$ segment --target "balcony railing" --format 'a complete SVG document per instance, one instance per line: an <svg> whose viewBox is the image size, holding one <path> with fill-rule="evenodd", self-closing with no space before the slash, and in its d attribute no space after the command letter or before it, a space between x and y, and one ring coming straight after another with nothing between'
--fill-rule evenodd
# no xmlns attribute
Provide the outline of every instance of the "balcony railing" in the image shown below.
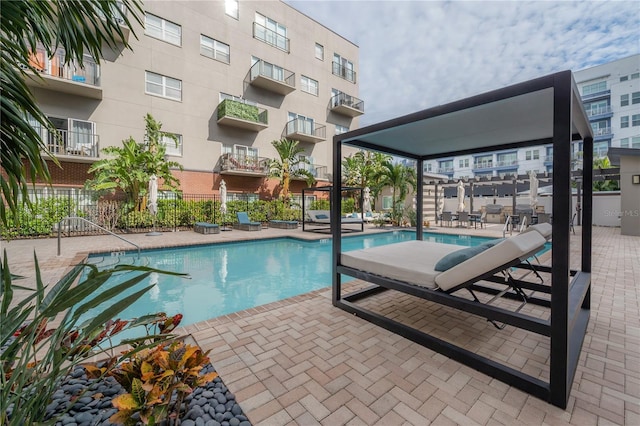
<svg viewBox="0 0 640 426"><path fill-rule="evenodd" d="M473 168L474 170L478 169L490 169L494 167L494 165L493 161L480 161L478 162L474 162Z"/></svg>
<svg viewBox="0 0 640 426"><path fill-rule="evenodd" d="M445 174L452 173L454 172L454 168L452 166L450 167L439 167L438 169L438 173Z"/></svg>
<svg viewBox="0 0 640 426"><path fill-rule="evenodd" d="M99 158L99 136L94 134L57 129L54 133L42 128L37 129L43 141L51 153L57 155L63 155L76 157Z"/></svg>
<svg viewBox="0 0 640 426"><path fill-rule="evenodd" d="M257 107L257 106L230 99L225 99L218 105L218 123L240 128L257 131L263 130L268 127L268 112L266 109Z"/></svg>
<svg viewBox="0 0 640 426"><path fill-rule="evenodd" d="M269 165L270 161L268 158L262 157L249 156L242 154L225 153L221 157L220 161L221 173L230 174L245 175L266 176L269 171Z"/></svg>
<svg viewBox="0 0 640 426"><path fill-rule="evenodd" d="M306 164L302 163L297 165L292 168L294 170L305 170L309 171L314 178L318 180L328 180L328 166L322 166L315 164ZM297 179L304 179L302 178L294 178Z"/></svg>
<svg viewBox="0 0 640 426"><path fill-rule="evenodd" d="M249 84L284 95L288 94L295 90L295 73L283 68L264 61L260 60L251 67L247 76Z"/></svg>
<svg viewBox="0 0 640 426"><path fill-rule="evenodd" d="M603 107L595 109L587 109L586 113L588 117L592 117L600 115L611 114L612 110L611 106L605 106L607 107Z"/></svg>
<svg viewBox="0 0 640 426"><path fill-rule="evenodd" d="M30 56L29 63L42 74L72 81L78 83L82 83L96 86L100 86L99 75L99 67L94 60L86 56L83 59L83 67L74 62L64 66L65 58L65 52L60 50L56 52L52 58L48 58L46 50L39 46L34 53Z"/></svg>
<svg viewBox="0 0 640 426"><path fill-rule="evenodd" d="M297 118L288 122L285 129L285 137L302 141L316 143L326 140L326 126L315 123L315 122L299 118Z"/></svg>
<svg viewBox="0 0 640 426"><path fill-rule="evenodd" d="M348 95L344 93L338 93L331 98L331 110L344 115L352 117L358 116L364 114L364 101L361 100L353 96Z"/></svg>
<svg viewBox="0 0 640 426"><path fill-rule="evenodd" d="M334 61L332 64L332 73L345 79L353 83L357 82L356 81L356 72L351 69L344 66L339 63Z"/></svg>
<svg viewBox="0 0 640 426"><path fill-rule="evenodd" d="M506 167L512 167L510 166L517 167L518 165L518 160L516 159L513 159L509 160L499 160L495 163L495 167L499 168Z"/></svg>
<svg viewBox="0 0 640 426"><path fill-rule="evenodd" d="M601 128L593 129L594 136L607 136L612 134L611 128L609 127L604 127L606 128Z"/></svg>
<svg viewBox="0 0 640 426"><path fill-rule="evenodd" d="M289 51L290 40L286 37L255 22L253 24L253 37L288 53Z"/></svg>

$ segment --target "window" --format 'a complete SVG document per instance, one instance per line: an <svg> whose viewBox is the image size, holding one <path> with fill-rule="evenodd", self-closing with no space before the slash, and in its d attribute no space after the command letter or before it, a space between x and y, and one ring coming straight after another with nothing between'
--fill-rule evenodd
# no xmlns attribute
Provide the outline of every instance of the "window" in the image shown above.
<svg viewBox="0 0 640 426"><path fill-rule="evenodd" d="M620 127L623 128L628 128L629 126L629 116L623 116L621 117L620 118Z"/></svg>
<svg viewBox="0 0 640 426"><path fill-rule="evenodd" d="M640 78L640 73L633 73L630 78L632 79L636 79Z"/></svg>
<svg viewBox="0 0 640 426"><path fill-rule="evenodd" d="M267 43L284 51L289 52L289 40L287 37L287 27L263 15L256 13L255 18L254 33L254 37Z"/></svg>
<svg viewBox="0 0 640 426"><path fill-rule="evenodd" d="M595 142L593 146L593 151L594 157L605 157L607 154L609 146L609 141L603 141L601 142Z"/></svg>
<svg viewBox="0 0 640 426"><path fill-rule="evenodd" d="M181 80L176 79L165 76L147 71L145 72L146 86L145 93L181 101L182 88L182 84Z"/></svg>
<svg viewBox="0 0 640 426"><path fill-rule="evenodd" d="M602 81L602 82L595 83L583 86L582 90L582 94L584 95L588 95L597 93L602 92L606 90L606 81Z"/></svg>
<svg viewBox="0 0 640 426"><path fill-rule="evenodd" d="M165 146L166 150L166 155L173 156L182 156L182 135L170 133L163 133L160 143Z"/></svg>
<svg viewBox="0 0 640 426"><path fill-rule="evenodd" d="M382 197L382 209L385 210L391 210L393 207L393 197L390 195L386 195Z"/></svg>
<svg viewBox="0 0 640 426"><path fill-rule="evenodd" d="M636 136L638 137L632 137L631 140L631 148L640 148L640 136Z"/></svg>
<svg viewBox="0 0 640 426"><path fill-rule="evenodd" d="M459 168L468 168L469 166L469 159L460 159L459 162Z"/></svg>
<svg viewBox="0 0 640 426"><path fill-rule="evenodd" d="M640 104L640 92L633 92L631 98L631 103L634 104Z"/></svg>
<svg viewBox="0 0 640 426"><path fill-rule="evenodd" d="M453 160L445 160L443 161L439 161L439 168L438 172L441 173L453 173Z"/></svg>
<svg viewBox="0 0 640 426"><path fill-rule="evenodd" d="M620 78L620 82L626 81L628 80L628 76L621 76Z"/></svg>
<svg viewBox="0 0 640 426"><path fill-rule="evenodd" d="M345 126L339 125L335 125L336 129L335 134L337 135L345 133L349 131L349 128Z"/></svg>
<svg viewBox="0 0 640 426"><path fill-rule="evenodd" d="M633 115L632 116L632 126L640 126L640 114L635 114Z"/></svg>
<svg viewBox="0 0 640 426"><path fill-rule="evenodd" d="M308 93L318 96L318 82L315 80L305 76L301 76L301 90Z"/></svg>
<svg viewBox="0 0 640 426"><path fill-rule="evenodd" d="M608 112L608 102L605 100L602 101L592 102L584 105L587 115L590 116L601 114Z"/></svg>
<svg viewBox="0 0 640 426"><path fill-rule="evenodd" d="M629 94L624 94L620 96L620 106L628 106L629 104Z"/></svg>
<svg viewBox="0 0 640 426"><path fill-rule="evenodd" d="M334 53L334 57L332 65L332 73L341 77L351 82L355 83L356 79L353 63L345 58L342 57L336 53Z"/></svg>
<svg viewBox="0 0 640 426"><path fill-rule="evenodd" d="M272 64L265 61L261 61L259 58L252 56L251 67L251 76L250 76L252 80L259 75L265 76L278 81L284 82L289 85L294 86L295 82L291 77L291 82L289 76L285 81L285 72L284 68ZM257 67L253 66L260 61L262 63Z"/></svg>
<svg viewBox="0 0 640 426"><path fill-rule="evenodd" d="M432 172L432 163L425 163L425 164L424 168L426 172Z"/></svg>
<svg viewBox="0 0 640 426"><path fill-rule="evenodd" d="M235 19L239 19L239 13L238 0L225 0L225 13L229 16Z"/></svg>
<svg viewBox="0 0 640 426"><path fill-rule="evenodd" d="M178 46L181 46L181 26L156 16L147 13L145 16L145 34Z"/></svg>
<svg viewBox="0 0 640 426"><path fill-rule="evenodd" d="M517 165L517 154L516 152L512 152L510 153L502 153L497 155L497 162L499 167L515 165ZM534 159L536 159L536 155L539 159L539 153L536 153L537 150L534 150Z"/></svg>
<svg viewBox="0 0 640 426"><path fill-rule="evenodd" d="M324 47L321 45L317 43L315 45L315 57L318 59L323 61L324 59Z"/></svg>
<svg viewBox="0 0 640 426"><path fill-rule="evenodd" d="M230 47L226 44L214 39L208 37L204 35L201 35L200 40L200 51L201 55L223 62L228 64L230 61Z"/></svg>

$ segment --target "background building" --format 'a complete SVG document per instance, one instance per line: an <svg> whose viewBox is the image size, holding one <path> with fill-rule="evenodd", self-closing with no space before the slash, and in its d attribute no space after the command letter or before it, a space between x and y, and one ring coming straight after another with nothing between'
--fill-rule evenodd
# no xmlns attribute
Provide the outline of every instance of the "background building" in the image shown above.
<svg viewBox="0 0 640 426"><path fill-rule="evenodd" d="M42 50L33 53L32 60L42 72L44 81L30 81L37 101L59 130L59 139L42 131L42 136L61 163L62 169L50 166L54 187L82 187L88 177L87 170L92 163L103 157L101 148L120 145L122 140L132 137L140 143L145 139L144 117L148 112L163 125L162 130L176 135L179 143L167 138L167 156L183 165L185 171L177 173L183 194L209 194L217 192L221 176L227 182L230 198L235 193L248 193L265 198L271 197L278 182L267 178L268 160L278 156L270 142L284 138L299 140L310 163L308 168L320 183L331 181L332 135L357 127L357 117L364 113L364 104L358 97L358 46L280 1L227 1L145 2L144 27L133 28L138 38L126 33L133 50L104 50L100 67L88 56L83 67L63 65L64 51L48 59ZM293 184L294 193L307 184L300 181Z"/></svg>
<svg viewBox="0 0 640 426"><path fill-rule="evenodd" d="M594 158L605 158L610 147L633 148L640 148L640 55L635 55L573 73L594 132ZM553 154L551 145L543 145L538 147L534 147L474 155L459 156L426 162L424 168L426 173L438 173L453 178L490 177L518 174L523 175L532 170L541 173L552 171ZM575 142L573 146L574 160L572 168L581 167L582 142Z"/></svg>

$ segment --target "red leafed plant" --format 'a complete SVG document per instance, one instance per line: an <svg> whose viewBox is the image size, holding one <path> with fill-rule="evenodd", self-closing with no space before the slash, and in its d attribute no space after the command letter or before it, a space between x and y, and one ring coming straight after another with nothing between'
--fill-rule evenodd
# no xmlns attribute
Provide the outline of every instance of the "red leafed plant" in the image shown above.
<svg viewBox="0 0 640 426"><path fill-rule="evenodd" d="M203 353L199 347L177 341L167 345L159 345L152 349L146 349L138 352L129 359L108 373L116 379L128 392L120 395L113 399L113 404L119 411L110 418L110 422L128 425L136 423L132 419L133 413L138 413L143 424L155 424L164 419L180 417L179 409L185 396L193 392L194 388L204 385L219 376L216 372L201 374L202 367L209 363L208 351ZM170 404L174 391L177 397L174 404Z"/></svg>

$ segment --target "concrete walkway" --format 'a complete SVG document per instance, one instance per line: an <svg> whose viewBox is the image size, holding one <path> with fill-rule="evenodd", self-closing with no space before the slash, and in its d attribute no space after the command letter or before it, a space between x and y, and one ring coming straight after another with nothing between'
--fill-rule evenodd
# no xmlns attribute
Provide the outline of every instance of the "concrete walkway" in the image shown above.
<svg viewBox="0 0 640 426"><path fill-rule="evenodd" d="M567 409L562 410L332 306L329 288L185 327L181 331L192 335L203 348L210 349L212 362L255 425L477 425L594 425L599 424L640 425L640 237L621 236L618 228L594 228L592 305L591 318ZM446 333L453 341L467 345L478 353L488 354L529 373L548 380L548 339L511 327L498 331L482 319L397 293L386 292L369 303L385 313L397 314L397 319L436 333ZM111 236L66 238L62 240L62 256L56 256L56 239L0 241L7 251L12 272L28 276L20 285L33 282L33 252L37 252L45 282L54 282L73 264L81 260L87 252L128 250L129 246ZM157 237L134 235L126 237L145 248L207 243L288 235L304 238L327 238L322 235L287 230L265 229L259 232L232 231L214 235L203 235L192 232L165 233ZM435 231L502 236L501 227L494 226L482 230L440 228ZM572 240L572 263L579 259L579 226Z"/></svg>

